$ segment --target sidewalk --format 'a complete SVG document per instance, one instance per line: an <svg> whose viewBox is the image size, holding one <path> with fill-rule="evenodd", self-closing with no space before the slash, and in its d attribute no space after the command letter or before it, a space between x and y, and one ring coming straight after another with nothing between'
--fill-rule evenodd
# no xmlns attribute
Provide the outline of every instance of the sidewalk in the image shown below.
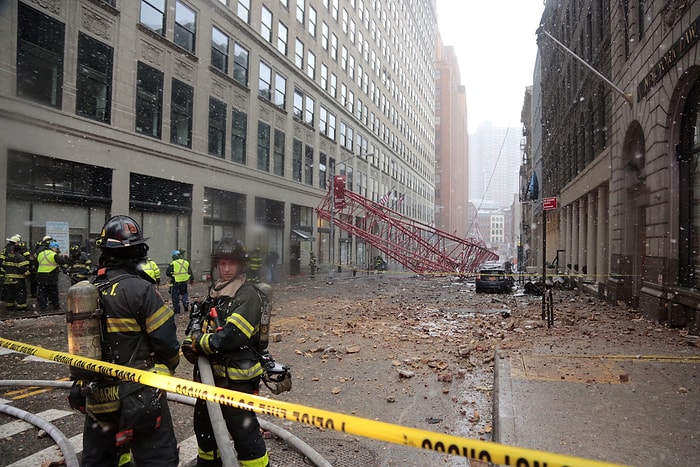
<svg viewBox="0 0 700 467"><path fill-rule="evenodd" d="M627 313L621 315L617 339L602 339L594 334L581 335L577 333L555 336L556 330L535 344L519 349L500 348L496 351L494 385L494 441L504 444L617 463L644 466L683 466L700 465L700 348L690 345L680 336L676 346L655 338L660 331L680 335L678 330L662 329L640 319L632 320ZM638 332L649 333L647 341L625 337ZM553 329L567 326L556 320Z"/></svg>

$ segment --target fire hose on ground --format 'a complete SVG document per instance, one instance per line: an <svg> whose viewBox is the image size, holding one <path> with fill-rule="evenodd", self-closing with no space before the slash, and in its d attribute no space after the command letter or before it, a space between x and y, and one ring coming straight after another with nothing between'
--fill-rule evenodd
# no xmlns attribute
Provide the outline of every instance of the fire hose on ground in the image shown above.
<svg viewBox="0 0 700 467"><path fill-rule="evenodd" d="M77 456L73 447L58 428L37 416L5 404L0 404L0 412L23 420L45 431L54 439L64 455L67 467L79 467ZM332 467L332 465L308 444L283 428L265 420L259 419L261 428L272 433L286 443L294 448L318 467ZM49 387L69 390L73 383L69 381L41 380L0 380L0 387ZM175 402L193 406L197 402L195 398L173 393L167 393L168 400ZM220 443L217 436L217 443L220 447L225 444L232 448L230 443ZM224 424L224 439L228 439L228 432ZM237 465L237 460L234 453L233 459L234 463L229 465ZM212 417L212 424L214 427L214 421ZM76 463L71 463L74 458Z"/></svg>

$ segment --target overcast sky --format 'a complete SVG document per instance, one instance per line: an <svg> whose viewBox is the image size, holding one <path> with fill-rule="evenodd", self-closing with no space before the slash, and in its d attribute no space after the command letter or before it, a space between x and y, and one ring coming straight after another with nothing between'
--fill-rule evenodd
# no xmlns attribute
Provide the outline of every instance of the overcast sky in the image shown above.
<svg viewBox="0 0 700 467"><path fill-rule="evenodd" d="M474 133L481 122L490 121L496 126L521 127L520 116L524 97L525 87L532 84L533 69L537 50L535 33L544 9L544 0L437 0L438 23L444 45L453 45L458 58L462 83L466 88L469 133Z"/></svg>

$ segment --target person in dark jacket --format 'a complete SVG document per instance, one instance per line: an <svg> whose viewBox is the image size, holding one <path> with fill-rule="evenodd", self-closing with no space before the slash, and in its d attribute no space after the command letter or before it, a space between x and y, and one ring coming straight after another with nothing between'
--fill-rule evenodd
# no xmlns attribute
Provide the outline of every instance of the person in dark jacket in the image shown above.
<svg viewBox="0 0 700 467"><path fill-rule="evenodd" d="M179 346L173 312L160 295L153 279L142 271L141 263L146 260L148 247L138 224L131 217L120 215L109 219L103 228L97 243L101 250L95 284L100 292L100 298L103 314L103 326L106 331L102 343L104 361L165 375L172 375L179 363ZM91 390L80 392L87 397L83 408L77 391L87 386L86 381L78 382L71 393L71 406L85 412L82 467L122 466L133 460L137 466L168 467L177 466L179 461L177 442L165 393L155 388L132 382L114 380L103 377L97 379ZM126 401L144 401L146 408L133 409Z"/></svg>
<svg viewBox="0 0 700 467"><path fill-rule="evenodd" d="M24 254L27 248L23 247L20 236L16 235L9 239L8 245L2 253L2 263L4 271L4 290L6 306L8 311L16 311L21 312L27 310L27 293L26 280L29 275L29 262L28 257Z"/></svg>
<svg viewBox="0 0 700 467"><path fill-rule="evenodd" d="M246 267L248 255L244 246L239 242L227 237L220 241L212 256L212 269L218 269L219 278L210 288L208 297L201 306L206 310L215 308L222 321L208 330L206 323L201 329L206 332L195 331L183 341L182 352L191 363L197 362L198 355L203 355L210 360L216 386L251 394L258 394L263 370L258 353L267 345L267 335L262 337L261 328L263 301L259 286L246 281ZM241 467L265 467L269 465L269 458L258 420L254 412L222 405L221 409L237 453L237 457ZM221 466L222 464L205 401L198 398L194 413L194 427L198 444L197 467ZM197 366L194 379L198 379Z"/></svg>

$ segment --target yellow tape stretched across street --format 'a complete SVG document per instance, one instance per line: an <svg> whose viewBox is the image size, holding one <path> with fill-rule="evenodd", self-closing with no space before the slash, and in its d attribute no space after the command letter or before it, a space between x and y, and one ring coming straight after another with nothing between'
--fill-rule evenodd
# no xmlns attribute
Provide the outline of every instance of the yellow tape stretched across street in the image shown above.
<svg viewBox="0 0 700 467"><path fill-rule="evenodd" d="M122 380L137 382L167 391L247 410L309 425L401 445L460 456L506 466L573 467L579 466L598 467L612 467L616 464L524 448L512 447L493 442L471 439L362 418L243 393L169 376L162 375L43 348L10 340L0 337L0 346L16 351L91 371L98 372Z"/></svg>

